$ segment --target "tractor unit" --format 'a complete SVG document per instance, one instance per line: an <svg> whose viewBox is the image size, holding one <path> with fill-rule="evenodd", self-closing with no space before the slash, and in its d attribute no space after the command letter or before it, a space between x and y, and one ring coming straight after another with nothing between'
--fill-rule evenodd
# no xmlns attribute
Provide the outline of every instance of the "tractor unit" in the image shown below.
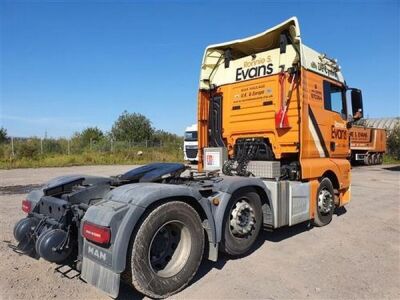
<svg viewBox="0 0 400 300"><path fill-rule="evenodd" d="M220 251L232 256L240 256L248 253L262 228L274 229L310 221L316 226L324 226L331 222L334 209L350 202L349 127L363 115L361 91L347 86L337 61L304 45L297 19L294 17L268 30L253 36L207 47L201 65L198 95L198 171L188 170L185 165L174 163L152 163L113 177L100 177L77 175L60 177L29 193L21 208L28 215L17 223L14 230L18 252L59 264L73 263L83 280L117 298L121 279L145 295L156 298L167 297L183 289L195 275L204 256L216 262ZM348 120L347 97L351 95L352 119Z"/></svg>

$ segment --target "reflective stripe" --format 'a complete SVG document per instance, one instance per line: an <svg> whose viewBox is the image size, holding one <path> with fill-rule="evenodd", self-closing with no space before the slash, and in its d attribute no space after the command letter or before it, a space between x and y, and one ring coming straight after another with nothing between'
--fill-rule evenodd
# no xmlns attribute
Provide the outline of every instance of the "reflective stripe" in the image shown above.
<svg viewBox="0 0 400 300"><path fill-rule="evenodd" d="M315 128L313 123L309 115L308 122L308 126L312 137L316 147L319 153L320 158L321 157L325 157L325 154L322 145Z"/></svg>

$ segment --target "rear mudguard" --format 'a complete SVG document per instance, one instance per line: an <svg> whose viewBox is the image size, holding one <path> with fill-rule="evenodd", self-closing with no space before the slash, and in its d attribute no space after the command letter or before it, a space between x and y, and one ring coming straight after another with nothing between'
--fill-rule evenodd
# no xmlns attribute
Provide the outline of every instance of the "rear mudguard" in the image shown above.
<svg viewBox="0 0 400 300"><path fill-rule="evenodd" d="M110 227L111 231L111 242L109 248L102 247L92 243L85 239L83 249L83 256L81 276L84 280L102 290L114 298L118 295L119 289L120 274L125 270L126 266L127 253L132 233L139 224L141 217L148 207L157 201L161 201L165 199L183 198L189 201L197 201L201 206L207 218L207 231L210 242L215 244L215 228L209 200L203 197L197 190L184 185L179 185L152 183L136 183L122 186L114 189L107 194L103 200L96 204L89 207L82 221L82 226L85 221L104 226Z"/></svg>
<svg viewBox="0 0 400 300"><path fill-rule="evenodd" d="M224 213L233 192L241 187L252 186L265 187L261 180L253 178L244 178L226 177L214 185L214 191L210 197L203 197L200 193L198 188L187 185L183 185L152 183L138 183L125 185L114 189L107 194L103 201L89 207L83 219L85 221L111 228L111 242L109 248L101 247L85 240L83 250L83 260L81 277L89 283L97 287L113 297L118 296L120 274L125 270L128 248L132 233L141 221L141 217L148 207L156 202L172 199L181 199L185 201L198 201L206 217L203 225L207 232L210 248L209 260L217 261L218 244L221 238ZM217 196L219 200L219 205L212 205L213 200Z"/></svg>
<svg viewBox="0 0 400 300"><path fill-rule="evenodd" d="M121 186L108 193L104 200L88 208L83 220L99 225L110 227L112 239L110 249L101 248L101 251L105 251L110 252L106 260L101 259L102 263L116 272L120 273L124 271L126 264L126 256L129 243L132 233L147 207L157 201L161 201L165 199L174 199L178 198L185 199L189 201L197 201L201 206L204 212L207 217L209 230L207 230L209 241L215 243L216 239L215 228L211 210L210 201L206 198L202 197L198 191L187 186L179 185L152 183L138 183ZM83 248L87 251L87 246ZM89 244L86 240L85 244Z"/></svg>

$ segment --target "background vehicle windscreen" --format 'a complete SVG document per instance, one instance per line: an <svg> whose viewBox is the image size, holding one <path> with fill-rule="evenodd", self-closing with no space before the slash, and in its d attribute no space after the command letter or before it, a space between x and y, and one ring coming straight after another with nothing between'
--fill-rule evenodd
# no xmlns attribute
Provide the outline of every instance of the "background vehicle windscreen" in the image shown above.
<svg viewBox="0 0 400 300"><path fill-rule="evenodd" d="M185 133L185 141L197 141L197 131L188 131L186 132Z"/></svg>

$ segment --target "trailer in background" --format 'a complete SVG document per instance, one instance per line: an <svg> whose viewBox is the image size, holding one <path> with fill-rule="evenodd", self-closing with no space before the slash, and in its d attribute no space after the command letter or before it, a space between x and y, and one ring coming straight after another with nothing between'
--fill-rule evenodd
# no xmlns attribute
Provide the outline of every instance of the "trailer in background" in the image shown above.
<svg viewBox="0 0 400 300"><path fill-rule="evenodd" d="M370 128L362 126L353 126L350 131L350 138L351 160L352 164L357 164L361 163L366 165L383 164L383 157L386 150L386 130L377 128Z"/></svg>

